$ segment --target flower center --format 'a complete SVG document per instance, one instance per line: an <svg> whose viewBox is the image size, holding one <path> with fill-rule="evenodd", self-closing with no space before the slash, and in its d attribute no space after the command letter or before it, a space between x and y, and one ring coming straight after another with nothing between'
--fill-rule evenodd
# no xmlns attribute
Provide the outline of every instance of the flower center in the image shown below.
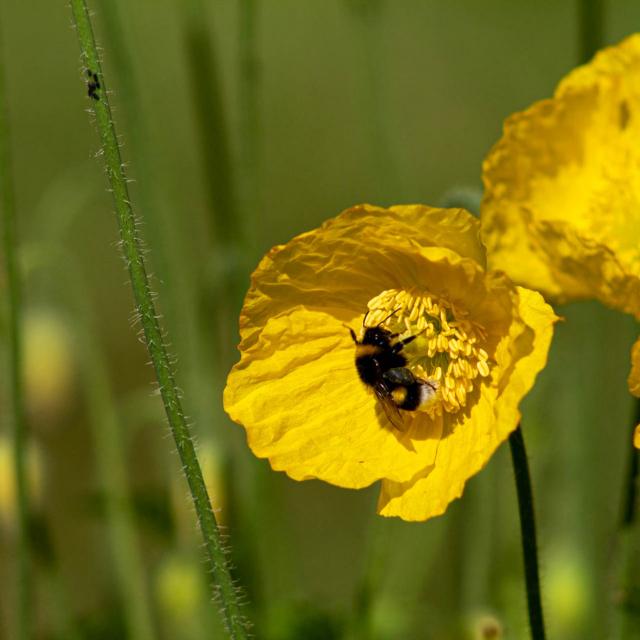
<svg viewBox="0 0 640 640"><path fill-rule="evenodd" d="M370 327L380 324L398 335L400 340L416 334L416 339L404 347L403 352L407 359L407 366L417 377L432 383L438 388L433 398L423 409L433 416L443 412L454 413L467 406L467 398L481 379L490 376L490 366L487 352L480 346L486 342L486 332L482 327L468 317L468 311L456 307L447 300L425 293L389 288L369 301L366 325Z"/></svg>

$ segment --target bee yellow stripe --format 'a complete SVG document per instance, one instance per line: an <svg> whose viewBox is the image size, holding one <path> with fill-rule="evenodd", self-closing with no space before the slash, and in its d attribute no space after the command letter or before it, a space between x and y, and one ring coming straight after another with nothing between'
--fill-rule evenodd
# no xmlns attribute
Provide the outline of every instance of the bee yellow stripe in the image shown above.
<svg viewBox="0 0 640 640"><path fill-rule="evenodd" d="M374 345L366 345L358 344L356 347L356 356L357 358L369 356L377 354L380 352L380 348Z"/></svg>

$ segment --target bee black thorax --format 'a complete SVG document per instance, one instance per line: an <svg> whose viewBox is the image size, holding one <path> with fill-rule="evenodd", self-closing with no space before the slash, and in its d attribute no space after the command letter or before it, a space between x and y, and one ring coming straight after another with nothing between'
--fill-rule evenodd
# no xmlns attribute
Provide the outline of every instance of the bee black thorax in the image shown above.
<svg viewBox="0 0 640 640"><path fill-rule="evenodd" d="M356 368L362 382L368 385L372 385L379 381L385 372L393 368L405 367L407 363L407 359L403 354L394 352L391 347L384 347L376 345L358 343L356 346Z"/></svg>

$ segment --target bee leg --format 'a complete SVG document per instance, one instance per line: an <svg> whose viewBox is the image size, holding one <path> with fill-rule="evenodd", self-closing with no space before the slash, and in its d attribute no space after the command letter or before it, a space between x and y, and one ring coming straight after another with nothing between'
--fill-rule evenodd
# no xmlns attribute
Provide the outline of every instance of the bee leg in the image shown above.
<svg viewBox="0 0 640 640"><path fill-rule="evenodd" d="M392 352L396 354L401 352L404 346L410 343L415 340L418 334L414 335L406 338L395 343L392 347Z"/></svg>

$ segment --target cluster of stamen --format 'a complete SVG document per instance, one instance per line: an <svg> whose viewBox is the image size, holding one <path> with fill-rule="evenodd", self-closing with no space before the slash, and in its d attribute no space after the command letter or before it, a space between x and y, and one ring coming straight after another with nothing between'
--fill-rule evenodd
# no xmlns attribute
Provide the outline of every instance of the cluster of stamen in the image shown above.
<svg viewBox="0 0 640 640"><path fill-rule="evenodd" d="M477 385L478 380L490 376L490 365L487 352L480 346L486 343L486 333L482 327L469 318L469 314L446 300L426 293L420 293L403 290L392 289L384 291L368 302L367 326L374 326L382 322L382 326L399 335L399 340L415 334L417 338L402 350L408 361L407 366L417 377L430 382L438 389L433 398L423 409L433 415L443 412L454 413L467 405L468 397Z"/></svg>

